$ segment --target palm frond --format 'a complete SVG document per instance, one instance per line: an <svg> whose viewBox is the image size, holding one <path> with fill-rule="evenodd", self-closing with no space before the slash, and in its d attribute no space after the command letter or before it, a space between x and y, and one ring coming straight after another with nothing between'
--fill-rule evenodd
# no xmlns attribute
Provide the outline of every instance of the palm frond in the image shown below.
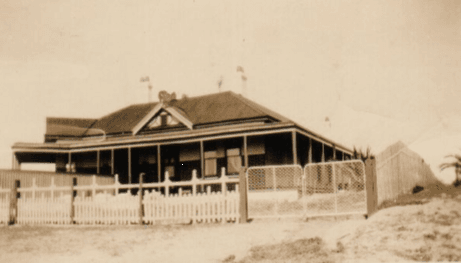
<svg viewBox="0 0 461 263"><path fill-rule="evenodd" d="M453 167L455 168L461 166L461 163L457 161L453 161L455 162L448 162L440 164L439 167L440 169L444 170L444 169Z"/></svg>

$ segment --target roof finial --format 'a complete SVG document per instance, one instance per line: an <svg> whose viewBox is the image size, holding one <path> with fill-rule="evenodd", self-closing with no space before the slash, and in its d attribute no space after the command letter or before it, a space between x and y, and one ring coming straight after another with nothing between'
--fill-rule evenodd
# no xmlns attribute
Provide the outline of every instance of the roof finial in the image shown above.
<svg viewBox="0 0 461 263"><path fill-rule="evenodd" d="M165 105L168 105L170 101L175 100L176 100L176 95L174 91L172 94L170 94L165 90L163 90L158 93L159 102Z"/></svg>

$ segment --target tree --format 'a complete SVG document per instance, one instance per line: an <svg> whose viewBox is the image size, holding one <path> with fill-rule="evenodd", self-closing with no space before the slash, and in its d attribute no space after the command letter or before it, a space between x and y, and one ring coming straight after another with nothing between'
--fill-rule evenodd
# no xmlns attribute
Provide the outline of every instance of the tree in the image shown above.
<svg viewBox="0 0 461 263"><path fill-rule="evenodd" d="M443 170L447 168L451 168L451 167L455 168L455 174L456 178L454 184L457 185L461 184L460 176L461 172L461 155L457 154L453 154L455 155L448 155L444 157L446 158L450 158L454 159L454 160L450 162L446 162L439 165L439 167L442 171Z"/></svg>
<svg viewBox="0 0 461 263"><path fill-rule="evenodd" d="M368 146L366 150L366 151L361 150L363 149L358 149L354 146L353 150L353 154L352 158L355 159L360 159L364 162L369 158L374 159L375 157L373 153L372 155L371 148Z"/></svg>

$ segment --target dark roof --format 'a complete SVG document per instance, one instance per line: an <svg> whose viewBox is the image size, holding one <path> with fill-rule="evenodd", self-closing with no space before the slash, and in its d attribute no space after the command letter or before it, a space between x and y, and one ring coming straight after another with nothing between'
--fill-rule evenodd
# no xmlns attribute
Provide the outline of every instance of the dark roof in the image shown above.
<svg viewBox="0 0 461 263"><path fill-rule="evenodd" d="M185 98L171 101L169 105L178 109L192 122L194 126L206 124L210 124L241 120L265 117L269 117L284 122L289 121L288 119L276 113L241 96L229 91L221 93L214 94L196 97ZM98 120L91 128L96 128L104 130L107 134L126 133L130 133L135 126L159 103L157 102L153 103L141 104L132 105L105 116Z"/></svg>
<svg viewBox="0 0 461 263"><path fill-rule="evenodd" d="M128 132L131 132L131 129L143 119L158 103L151 103L147 104L142 104L132 105L127 107L105 116L98 120L92 127L103 130L108 134Z"/></svg>
<svg viewBox="0 0 461 263"><path fill-rule="evenodd" d="M84 134L88 129L90 127L98 120L96 119L70 118L62 118L48 117L46 120L47 125L46 126L46 134L49 135L72 136L80 136Z"/></svg>

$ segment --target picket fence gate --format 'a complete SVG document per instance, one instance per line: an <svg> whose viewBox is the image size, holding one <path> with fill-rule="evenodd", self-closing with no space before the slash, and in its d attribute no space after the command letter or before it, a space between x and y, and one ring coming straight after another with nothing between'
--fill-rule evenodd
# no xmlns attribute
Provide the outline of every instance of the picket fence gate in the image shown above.
<svg viewBox="0 0 461 263"><path fill-rule="evenodd" d="M223 168L220 179L206 180L197 179L196 171L194 169L191 181L171 182L167 172L165 176L165 181L160 183L147 183L143 184L141 175L140 184L120 184L116 175L114 185L98 185L94 176L93 184L86 186L67 186L57 187L52 179L50 187L37 187L34 179L31 187L17 189L18 196L17 207L17 223L22 224L126 224L190 223L237 222L239 218L239 201L238 178L228 178ZM0 222L8 223L10 206L9 198L0 198ZM222 191L211 191L212 184L216 186ZM10 194L10 190L0 190L0 194ZM137 191L136 195L131 195L130 191ZM175 193L170 193L171 189L176 189ZM230 192L227 188L233 188ZM124 194L119 191L126 191ZM199 187L203 191L198 191Z"/></svg>

